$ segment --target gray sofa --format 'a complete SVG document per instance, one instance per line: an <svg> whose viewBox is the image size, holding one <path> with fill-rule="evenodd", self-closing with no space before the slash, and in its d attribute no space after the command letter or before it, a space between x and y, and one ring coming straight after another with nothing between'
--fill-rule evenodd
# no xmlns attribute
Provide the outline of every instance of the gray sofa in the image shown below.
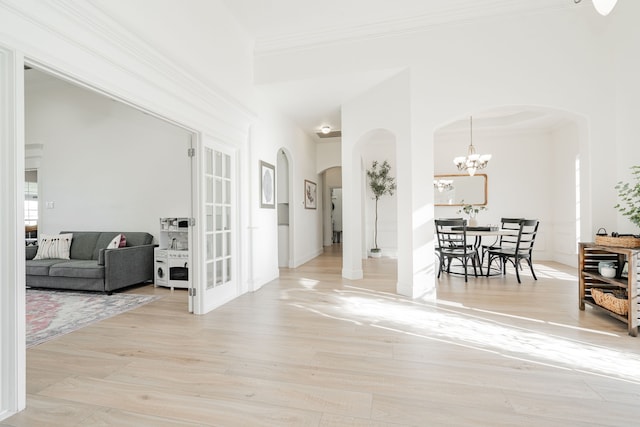
<svg viewBox="0 0 640 427"><path fill-rule="evenodd" d="M126 238L126 247L112 249L106 249L109 243L119 232L65 231L59 234L73 233L70 249L70 259L33 259L37 252L37 246L26 246L26 285L30 287L98 291L110 294L117 289L153 280L154 276L154 251L153 236L145 232L122 232Z"/></svg>

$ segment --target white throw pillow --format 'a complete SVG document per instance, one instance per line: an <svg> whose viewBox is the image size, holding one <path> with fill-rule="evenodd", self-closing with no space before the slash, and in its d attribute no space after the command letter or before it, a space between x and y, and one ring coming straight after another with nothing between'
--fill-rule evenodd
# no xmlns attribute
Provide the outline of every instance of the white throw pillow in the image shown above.
<svg viewBox="0 0 640 427"><path fill-rule="evenodd" d="M70 259L70 248L73 234L69 233L70 234L50 235L41 234L39 241L37 253L33 260L44 259Z"/></svg>
<svg viewBox="0 0 640 427"><path fill-rule="evenodd" d="M106 248L107 249L114 249L120 247L120 243L122 236L122 234L117 234L108 245Z"/></svg>

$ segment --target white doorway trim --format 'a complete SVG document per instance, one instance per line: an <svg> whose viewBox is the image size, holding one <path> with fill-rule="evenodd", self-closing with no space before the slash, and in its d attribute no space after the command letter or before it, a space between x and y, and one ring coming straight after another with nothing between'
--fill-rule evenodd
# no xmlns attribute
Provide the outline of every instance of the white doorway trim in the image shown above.
<svg viewBox="0 0 640 427"><path fill-rule="evenodd" d="M0 309L0 379L0 421L25 408L26 402L26 359L25 336L25 258L24 231L23 213L24 187L24 88L23 59L21 55L0 46L0 116L0 204L3 208L0 222Z"/></svg>

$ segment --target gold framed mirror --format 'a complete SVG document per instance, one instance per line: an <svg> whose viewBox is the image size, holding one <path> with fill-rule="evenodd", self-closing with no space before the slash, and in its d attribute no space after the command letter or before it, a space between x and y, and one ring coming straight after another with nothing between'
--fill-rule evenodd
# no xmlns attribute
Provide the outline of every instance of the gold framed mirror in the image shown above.
<svg viewBox="0 0 640 427"><path fill-rule="evenodd" d="M488 179L486 174L477 174L473 176L465 174L454 174L450 175L434 175L434 200L435 206L461 206L466 204L479 205L487 205L487 185Z"/></svg>

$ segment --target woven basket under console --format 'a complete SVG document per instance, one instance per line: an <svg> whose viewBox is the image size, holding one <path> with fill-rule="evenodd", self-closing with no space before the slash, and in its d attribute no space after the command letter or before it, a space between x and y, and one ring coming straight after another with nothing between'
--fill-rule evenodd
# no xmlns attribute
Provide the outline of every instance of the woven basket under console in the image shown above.
<svg viewBox="0 0 640 427"><path fill-rule="evenodd" d="M591 294L596 304L609 310L617 314L624 316L628 315L628 300L626 299L616 297L614 294L608 292L604 292L600 289L596 288L591 288Z"/></svg>

